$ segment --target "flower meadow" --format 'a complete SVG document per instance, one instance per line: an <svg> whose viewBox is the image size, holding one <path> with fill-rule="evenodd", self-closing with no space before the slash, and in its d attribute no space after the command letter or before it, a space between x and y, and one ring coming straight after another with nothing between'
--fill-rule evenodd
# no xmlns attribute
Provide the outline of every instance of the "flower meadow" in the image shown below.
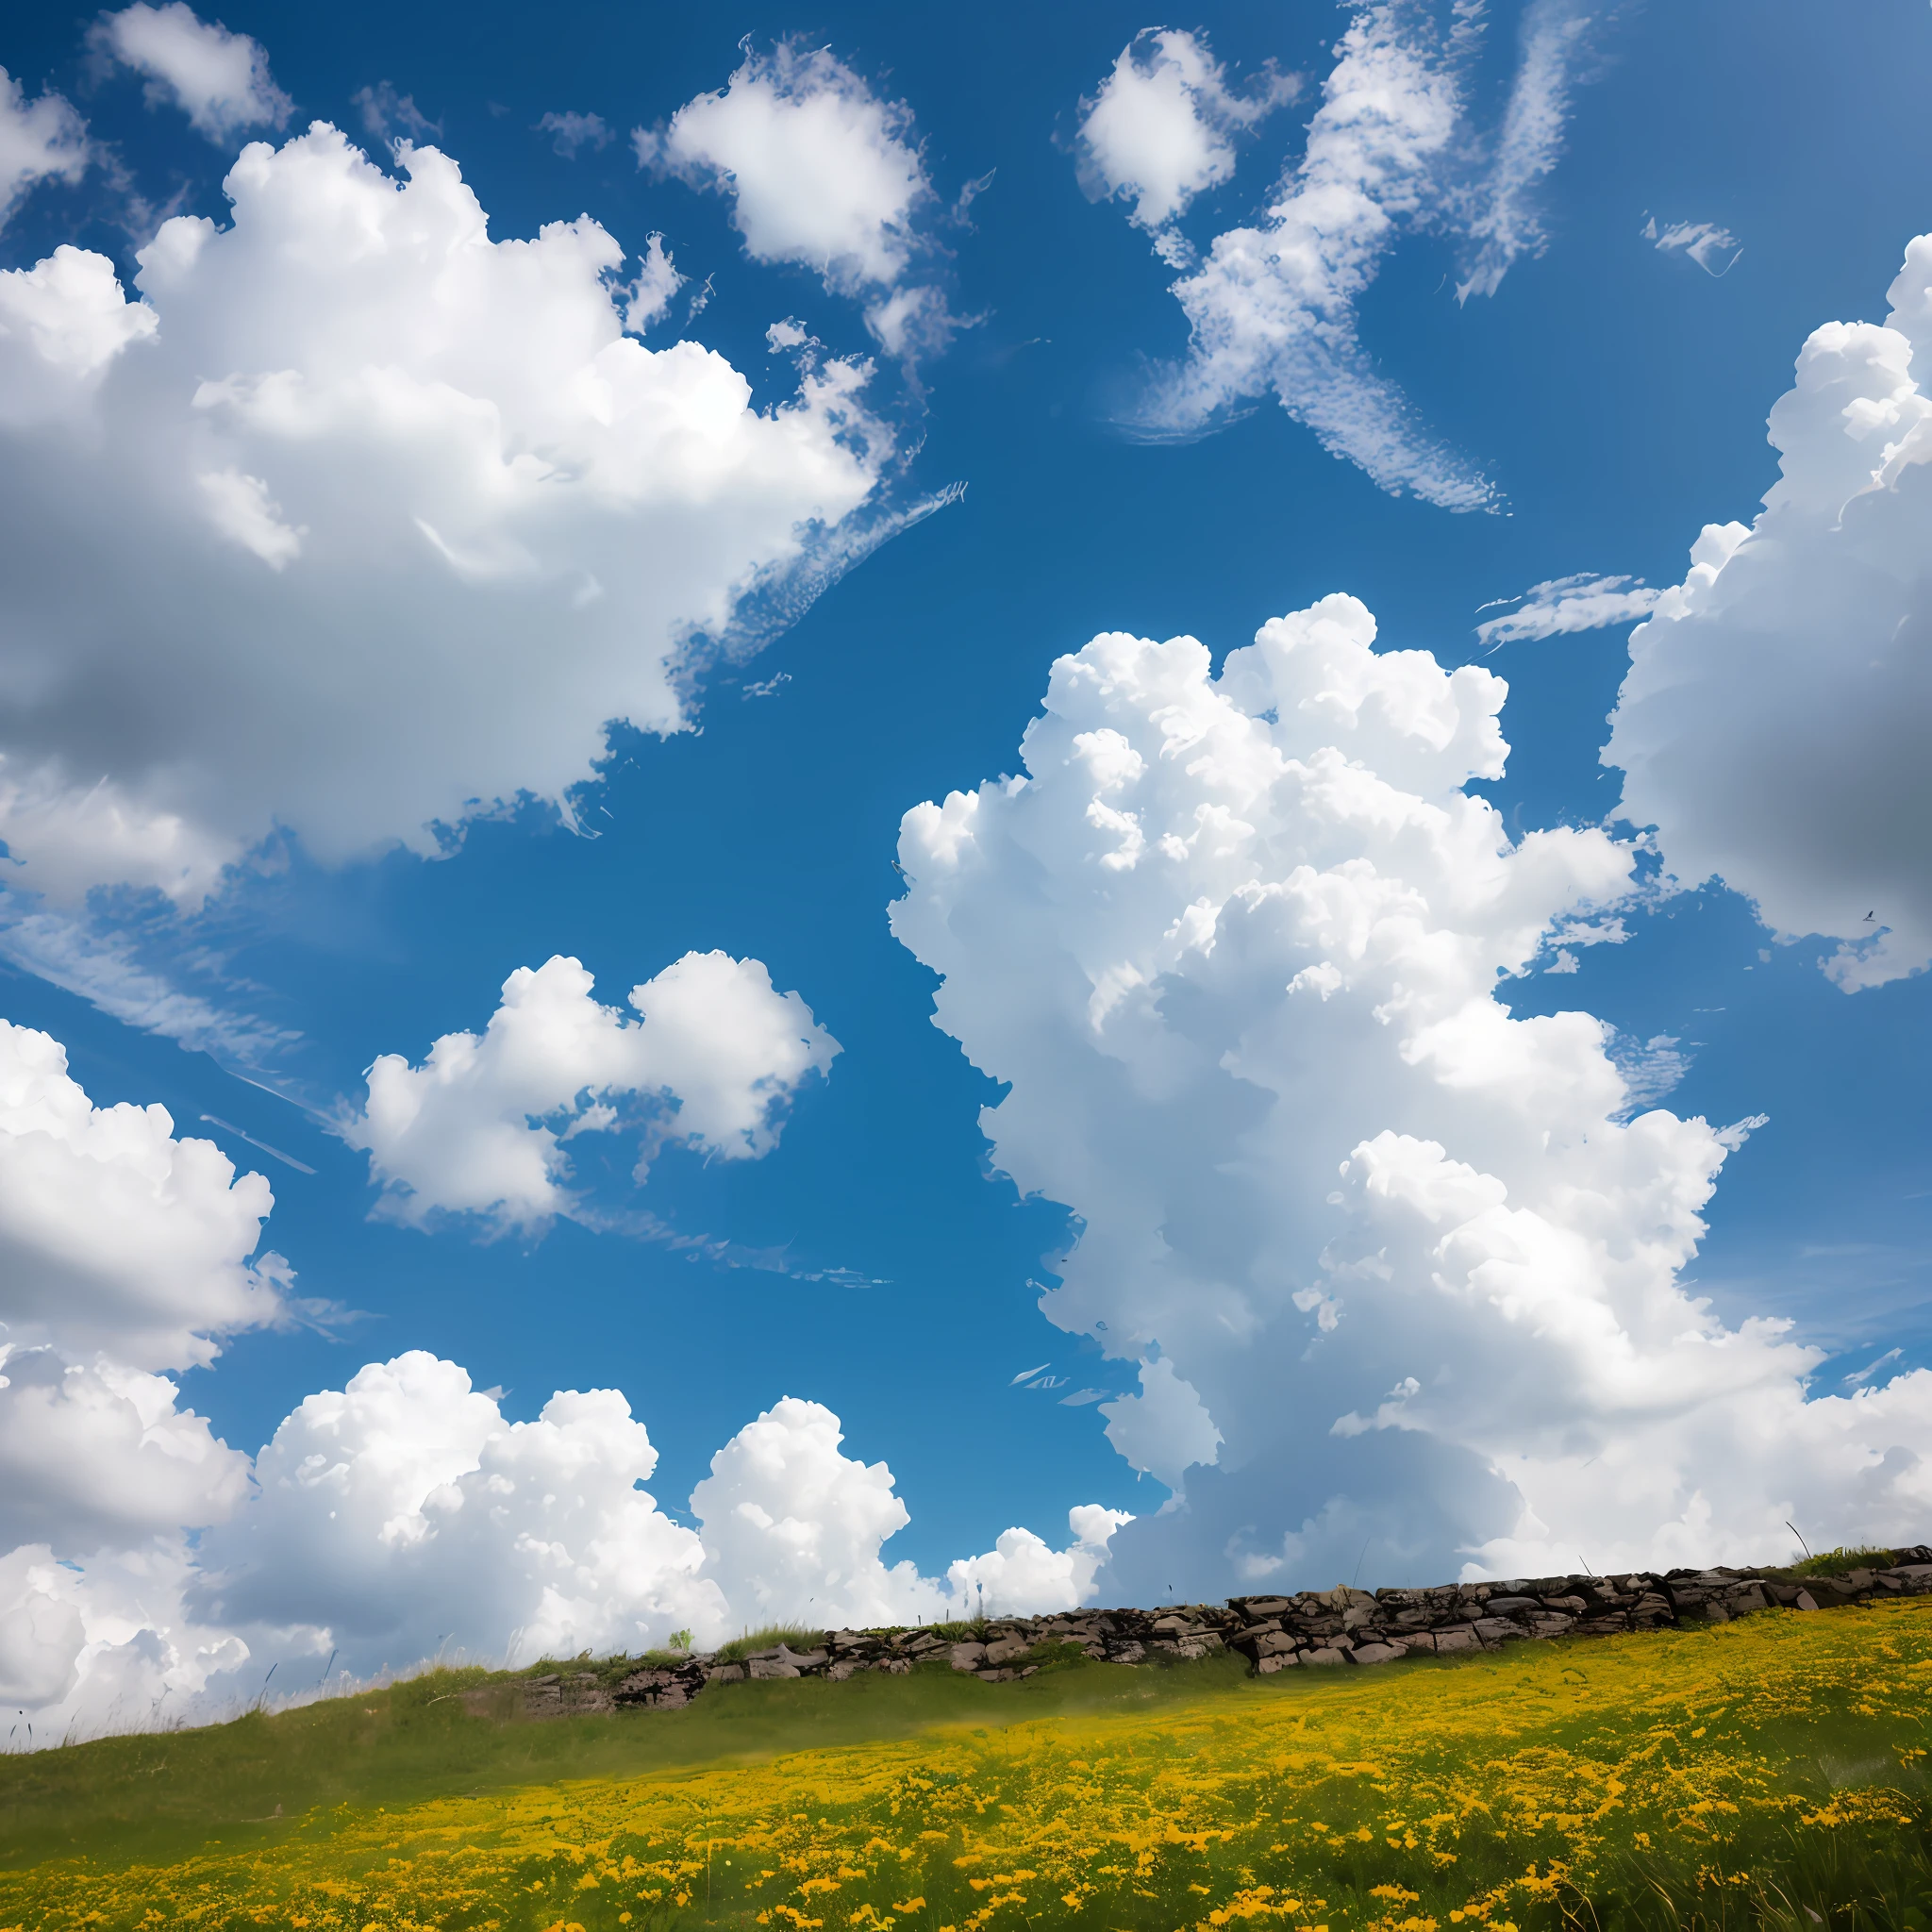
<svg viewBox="0 0 1932 1932"><path fill-rule="evenodd" d="M1198 1667L1156 1703L1016 1717L946 1725L899 1739L377 1806L340 1805L227 1828L177 1859L68 1856L0 1872L0 1928L292 1927L299 1932L602 1932L614 1927L760 1926L778 1932L1001 1932L1008 1927L1296 1927L1298 1932L1510 1932L1545 1924L1894 1925L1916 1932L1932 1919L1925 1757L1932 1675L1932 1603L1916 1600L1822 1614L1773 1611L1729 1624L1594 1641L1519 1643L1497 1655L1244 1679L1225 1661ZM797 1687L747 1685L712 1694L750 1699ZM1066 1669L1140 1676L1104 1664Z"/></svg>

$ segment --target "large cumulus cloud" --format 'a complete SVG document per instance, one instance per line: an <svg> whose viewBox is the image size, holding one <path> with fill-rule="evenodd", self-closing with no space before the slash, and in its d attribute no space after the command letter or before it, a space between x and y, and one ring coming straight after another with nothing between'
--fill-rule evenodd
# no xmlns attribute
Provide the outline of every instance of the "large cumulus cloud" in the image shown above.
<svg viewBox="0 0 1932 1932"><path fill-rule="evenodd" d="M1634 855L1599 828L1540 831L1512 845L1493 807L1463 787L1504 770L1500 679L1413 651L1377 651L1368 610L1339 595L1267 625L1215 675L1203 645L1106 634L1053 667L1043 715L1024 734L1024 774L908 813L899 853L912 886L892 911L898 936L942 977L936 1018L1009 1093L983 1118L999 1163L1021 1186L1071 1205L1085 1224L1043 1311L1134 1369L1141 1386L1108 1406L1109 1437L1137 1464L1184 1491L1184 1503L1116 1538L1110 1591L1127 1598L1186 1574L1195 1591L1346 1577L1374 1545L1374 1570L1428 1580L1466 1563L1506 1572L1755 1556L1785 1544L1787 1516L1879 1541L1920 1523L1932 1493L1932 1376L1918 1373L1847 1400L1807 1401L1804 1378L1817 1357L1770 1320L1727 1328L1679 1283L1720 1168L1746 1131L1634 1108L1605 1024L1586 1012L1515 1018L1507 981L1625 891Z"/></svg>
<svg viewBox="0 0 1932 1932"><path fill-rule="evenodd" d="M0 1690L47 1723L92 1725L136 1715L166 1692L185 1714L209 1713L280 1659L362 1674L453 1651L492 1662L650 1647L685 1629L702 1645L774 1621L828 1625L944 1617L971 1609L1045 1610L1088 1601L1120 1512L1076 1507L1064 1550L1018 1526L937 1580L881 1556L882 1545L910 1520L889 1467L847 1455L839 1418L818 1403L785 1397L719 1450L690 1501L697 1529L674 1521L642 1487L658 1460L646 1428L617 1390L558 1391L531 1423L510 1422L459 1365L417 1350L362 1369L341 1389L307 1397L255 1458L250 1496L233 1495L195 1543L147 1528L80 1556L62 1529L0 1556ZM219 1446L232 1490L247 1481L247 1460Z"/></svg>
<svg viewBox="0 0 1932 1932"><path fill-rule="evenodd" d="M274 1196L260 1174L240 1176L213 1142L175 1139L171 1116L159 1106L97 1108L68 1073L64 1048L46 1034L0 1021L0 1338L11 1348L49 1343L72 1351L107 1350L122 1362L146 1369L204 1365L217 1354L216 1336L274 1322L280 1312L286 1268L273 1254L252 1261Z"/></svg>
<svg viewBox="0 0 1932 1932"><path fill-rule="evenodd" d="M280 146L249 145L228 174L229 224L180 216L162 225L127 291L106 258L68 246L0 283L0 831L26 886L69 899L100 883L157 887L186 906L199 902L222 870L281 828L330 863L396 841L434 851L433 829L523 793L558 801L591 772L611 718L663 731L687 722L678 675L694 638L723 635L753 589L768 593L832 531L842 557L891 454L891 437L861 404L862 367L824 363L781 408L756 408L744 375L693 341L651 349L636 338L668 293L660 250L626 283L625 250L589 217L500 242L452 158L430 147L401 148L395 179L325 124Z"/></svg>
<svg viewBox="0 0 1932 1932"><path fill-rule="evenodd" d="M218 1439L161 1369L213 1362L226 1335L285 1318L295 1306L287 1264L254 1253L272 1202L260 1175L241 1176L208 1142L178 1140L160 1108L97 1108L68 1074L58 1041L0 1021L0 1691L41 1734L215 1713L286 1660L311 1685L331 1659L353 1674L406 1667L448 1647L491 1659L646 1647L685 1629L707 1642L774 1619L830 1624L943 1615L981 1602L1010 1610L1067 1607L1090 1596L1118 1513L1078 1507L1064 1548L1017 1526L936 1580L880 1553L909 1518L888 1466L847 1454L839 1417L812 1401L785 1397L721 1449L690 1502L696 1529L673 1519L645 1490L658 1453L621 1391L558 1390L532 1421L516 1422L455 1362L409 1351L301 1401L254 1459ZM773 1079L829 1057L830 1043L794 995L779 996L757 963L694 954L646 984L632 1025L591 1002L588 974L559 960L523 1038L499 1042L480 1088L440 1092L439 1132L462 1142L462 1103L482 1107L484 1142L520 1097L515 1061L552 1067L575 1041L683 1102L686 1136L756 1154L774 1137Z"/></svg>
<svg viewBox="0 0 1932 1932"><path fill-rule="evenodd" d="M48 1035L0 1021L0 1698L41 1709L43 1723L74 1714L82 1685L96 1722L147 1717L158 1698L198 1691L211 1670L246 1658L241 1640L195 1626L180 1601L193 1561L186 1533L222 1521L248 1499L249 1459L218 1439L165 1371L212 1362L224 1337L287 1317L291 1274L277 1256L256 1253L273 1197L259 1174L240 1175L211 1142L178 1138L161 1107L96 1107L68 1072L64 1049Z"/></svg>
<svg viewBox="0 0 1932 1932"><path fill-rule="evenodd" d="M1707 525L1692 551L1690 570L1630 639L1631 659L1603 760L1624 769L1623 809L1636 823L1656 825L1667 863L1688 884L1715 875L1754 901L1764 922L1783 936L1823 935L1841 941L1826 969L1848 991L1894 980L1932 963L1932 865L1924 830L1932 812L1932 774L1924 744L1932 707L1932 234L1911 242L1883 324L1831 323L1814 331L1798 357L1795 386L1772 408L1769 428L1782 472L1754 523Z"/></svg>

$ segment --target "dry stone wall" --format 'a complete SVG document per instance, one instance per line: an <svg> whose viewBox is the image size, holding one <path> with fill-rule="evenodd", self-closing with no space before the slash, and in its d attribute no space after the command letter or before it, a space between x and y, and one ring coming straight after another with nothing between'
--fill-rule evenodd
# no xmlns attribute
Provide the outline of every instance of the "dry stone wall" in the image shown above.
<svg viewBox="0 0 1932 1932"><path fill-rule="evenodd" d="M712 1683L818 1676L841 1681L863 1670L904 1674L921 1663L941 1662L991 1683L1029 1677L1044 1660L1074 1651L1124 1667L1235 1652L1256 1672L1374 1666L1416 1652L1445 1656L1492 1650L1514 1641L1606 1636L1734 1618L1779 1605L1807 1612L1874 1597L1932 1594L1932 1548L1917 1546L1889 1553L1882 1566L1796 1581L1729 1569L1552 1577L1415 1589L1354 1590L1236 1598L1224 1604L1083 1610L1042 1618L989 1619L970 1641L933 1628L824 1632L804 1651L781 1643L746 1657L694 1655L673 1668L639 1670L609 1690L592 1674L529 1679L523 1695L529 1716L625 1707L678 1708Z"/></svg>

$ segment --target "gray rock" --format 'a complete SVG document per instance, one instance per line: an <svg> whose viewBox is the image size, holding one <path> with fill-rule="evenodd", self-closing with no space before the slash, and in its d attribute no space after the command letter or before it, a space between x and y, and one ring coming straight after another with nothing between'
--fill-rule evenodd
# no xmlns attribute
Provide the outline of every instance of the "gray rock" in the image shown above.
<svg viewBox="0 0 1932 1932"><path fill-rule="evenodd" d="M1406 1655L1405 1647L1382 1642L1370 1642L1358 1646L1352 1652L1352 1661L1358 1665L1373 1665L1391 1660Z"/></svg>
<svg viewBox="0 0 1932 1932"><path fill-rule="evenodd" d="M1579 1636L1605 1637L1623 1634L1630 1628L1629 1617L1621 1611L1610 1611L1585 1617L1577 1622L1574 1633Z"/></svg>
<svg viewBox="0 0 1932 1932"><path fill-rule="evenodd" d="M1527 1635L1522 1624L1507 1617L1485 1617L1471 1626L1474 1633L1485 1648L1494 1648L1503 1643L1523 1639Z"/></svg>
<svg viewBox="0 0 1932 1932"><path fill-rule="evenodd" d="M1346 1654L1340 1648L1323 1647L1303 1654L1301 1659L1303 1664L1309 1667L1340 1666L1344 1662Z"/></svg>
<svg viewBox="0 0 1932 1932"><path fill-rule="evenodd" d="M1496 1594L1488 1599L1487 1612L1491 1617L1523 1614L1542 1609L1542 1605L1538 1599L1524 1595Z"/></svg>
<svg viewBox="0 0 1932 1932"><path fill-rule="evenodd" d="M676 1670L648 1669L635 1672L620 1682L608 1700L612 1707L676 1708L688 1705L708 1680L703 1666L694 1661Z"/></svg>
<svg viewBox="0 0 1932 1932"><path fill-rule="evenodd" d="M744 1666L735 1662L719 1666L708 1674L706 1683L743 1681L747 1675Z"/></svg>
<svg viewBox="0 0 1932 1932"><path fill-rule="evenodd" d="M1297 1653L1289 1652L1265 1655L1257 1660L1256 1668L1258 1674L1270 1674L1286 1668L1297 1666L1302 1660Z"/></svg>
<svg viewBox="0 0 1932 1932"><path fill-rule="evenodd" d="M1027 1637L1016 1635L987 1644L984 1657L988 1665L997 1667L1008 1665L1023 1656L1033 1646Z"/></svg>
<svg viewBox="0 0 1932 1932"><path fill-rule="evenodd" d="M1111 1642L1106 1646L1105 1654L1108 1660L1119 1664L1137 1665L1142 1662L1146 1655L1146 1647L1140 1642L1129 1640Z"/></svg>
<svg viewBox="0 0 1932 1932"><path fill-rule="evenodd" d="M802 1674L796 1666L774 1657L758 1657L746 1660L750 1678L757 1680L797 1679Z"/></svg>
<svg viewBox="0 0 1932 1932"><path fill-rule="evenodd" d="M1800 1589L1791 1607L1801 1611L1816 1611L1820 1607L1808 1591Z"/></svg>
<svg viewBox="0 0 1932 1932"><path fill-rule="evenodd" d="M1432 1633L1434 1647L1438 1655L1448 1655L1474 1652L1482 1648L1477 1634L1473 1628L1466 1626L1441 1629Z"/></svg>
<svg viewBox="0 0 1932 1932"><path fill-rule="evenodd" d="M987 1659L987 1646L978 1642L963 1641L953 1643L950 1652L951 1669L959 1672L975 1672L985 1667Z"/></svg>

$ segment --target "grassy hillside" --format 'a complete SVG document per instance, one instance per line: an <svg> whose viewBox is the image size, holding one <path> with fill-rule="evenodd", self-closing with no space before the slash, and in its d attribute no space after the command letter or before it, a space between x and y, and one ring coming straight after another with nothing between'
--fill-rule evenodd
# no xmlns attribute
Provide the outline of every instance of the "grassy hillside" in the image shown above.
<svg viewBox="0 0 1932 1932"><path fill-rule="evenodd" d="M1250 1679L1225 1658L1157 1671L1073 1664L999 1687L924 1670L908 1677L714 1686L691 1709L539 1724L493 1724L429 1677L374 1697L193 1733L107 1741L0 1764L0 1928L288 1926L318 1932L754 1925L794 1931L1286 1925L1319 1932L1686 1924L1926 1928L1932 1922L1932 1800L1924 1775L1932 1669L1932 1599L1813 1615L1774 1611L1728 1624L1580 1643L1519 1643L1497 1655Z"/></svg>

